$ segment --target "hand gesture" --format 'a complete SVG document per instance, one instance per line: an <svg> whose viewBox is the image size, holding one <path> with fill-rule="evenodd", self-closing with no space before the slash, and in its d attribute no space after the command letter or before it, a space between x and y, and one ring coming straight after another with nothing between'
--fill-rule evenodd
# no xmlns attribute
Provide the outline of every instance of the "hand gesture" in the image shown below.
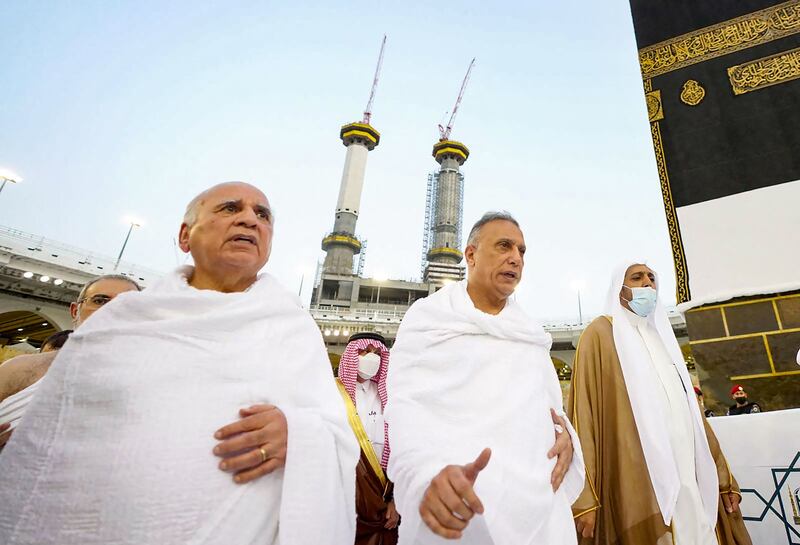
<svg viewBox="0 0 800 545"><path fill-rule="evenodd" d="M480 500L474 492L474 484L479 474L488 464L492 451L486 447L474 461L464 465L450 465L441 470L437 476L433 478L424 495L419 508L420 515L425 523L435 534L448 539L459 539L472 517L476 514L483 514L484 508Z"/></svg>

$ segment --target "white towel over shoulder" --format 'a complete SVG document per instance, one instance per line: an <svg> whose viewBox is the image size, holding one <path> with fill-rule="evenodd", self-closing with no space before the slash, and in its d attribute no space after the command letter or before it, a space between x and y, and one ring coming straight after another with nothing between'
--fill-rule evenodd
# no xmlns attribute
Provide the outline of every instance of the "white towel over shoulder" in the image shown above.
<svg viewBox="0 0 800 545"><path fill-rule="evenodd" d="M143 292L125 292L98 312L71 337L45 376L34 399L0 459L0 544L106 545L185 544L352 544L355 529L354 470L359 454L335 385L318 328L296 299L265 274L247 292L227 294L191 288L185 280L190 270L184 267ZM246 485L236 485L230 476L216 468L219 461L212 453L215 429L239 419L238 409L257 403L274 404L285 413L288 425L287 466Z"/></svg>
<svg viewBox="0 0 800 545"><path fill-rule="evenodd" d="M570 506L583 488L584 471L579 442L569 425L575 451L573 461L560 490L554 494L549 481L556 461L546 458L556 439L550 409L564 415L561 391L549 353L552 338L511 299L497 316L476 310L466 290L466 281L449 285L413 305L402 322L393 351L388 380L389 401L385 411L392 448L388 471L395 484L395 497L401 517L400 544L445 543L433 535L418 515L419 504L430 481L446 465L471 463L486 446L492 449L491 460L476 482L476 492L485 507L485 516L474 518L462 537L461 543L507 545L565 545L577 542Z"/></svg>

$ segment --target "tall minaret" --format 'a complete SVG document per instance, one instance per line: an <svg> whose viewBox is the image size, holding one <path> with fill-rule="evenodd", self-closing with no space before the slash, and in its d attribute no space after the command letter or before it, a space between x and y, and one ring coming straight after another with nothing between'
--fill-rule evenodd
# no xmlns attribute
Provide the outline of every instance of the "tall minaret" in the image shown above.
<svg viewBox="0 0 800 545"><path fill-rule="evenodd" d="M367 154L379 144L380 133L370 125L371 111L383 59L386 40L384 35L369 100L362 121L344 125L340 131L340 138L347 149L336 210L333 231L322 240L322 248L326 254L322 272L348 275L353 274L353 257L361 251L361 243L355 235L355 227L359 212L367 158Z"/></svg>
<svg viewBox="0 0 800 545"><path fill-rule="evenodd" d="M429 263L441 263L457 265L462 261L463 255L460 248L461 242L461 234L458 230L461 226L461 204L463 200L463 176L459 170L469 156L469 150L463 143L447 139L438 141L434 146L432 155L441 166L436 176L436 203L432 225L433 239L427 257Z"/></svg>
<svg viewBox="0 0 800 545"><path fill-rule="evenodd" d="M427 263L423 273L424 281L439 284L451 280L459 280L464 278L463 254L461 250L461 238L463 191L464 178L459 169L464 164L469 156L469 150L463 143L449 139L453 124L475 61L473 58L464 79L449 121L446 127L440 126L440 140L434 145L432 155L441 167L433 176L434 192L434 206L430 223L430 234L429 249L426 255Z"/></svg>

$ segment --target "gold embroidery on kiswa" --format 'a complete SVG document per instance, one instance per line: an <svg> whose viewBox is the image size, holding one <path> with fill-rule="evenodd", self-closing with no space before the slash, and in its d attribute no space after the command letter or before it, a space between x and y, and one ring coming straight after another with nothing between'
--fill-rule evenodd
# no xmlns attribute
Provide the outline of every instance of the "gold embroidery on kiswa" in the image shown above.
<svg viewBox="0 0 800 545"><path fill-rule="evenodd" d="M677 215L672 197L659 123L651 123L651 134L656 157L657 165L664 204L676 275L676 298L678 303L688 302L691 298L690 294L686 260Z"/></svg>
<svg viewBox="0 0 800 545"><path fill-rule="evenodd" d="M800 0L791 0L777 5L667 40L639 50L639 58L643 78L649 78L687 66L800 32Z"/></svg>
<svg viewBox="0 0 800 545"><path fill-rule="evenodd" d="M652 123L660 120L664 118L664 116L661 98L661 90L657 90L648 93L645 95L649 120Z"/></svg>
<svg viewBox="0 0 800 545"><path fill-rule="evenodd" d="M800 48L799 48L731 67L727 69L730 82L735 95L739 95L800 78Z"/></svg>
<svg viewBox="0 0 800 545"><path fill-rule="evenodd" d="M705 89L695 80L690 79L684 83L680 97L681 101L690 106L696 106L702 101L705 96Z"/></svg>

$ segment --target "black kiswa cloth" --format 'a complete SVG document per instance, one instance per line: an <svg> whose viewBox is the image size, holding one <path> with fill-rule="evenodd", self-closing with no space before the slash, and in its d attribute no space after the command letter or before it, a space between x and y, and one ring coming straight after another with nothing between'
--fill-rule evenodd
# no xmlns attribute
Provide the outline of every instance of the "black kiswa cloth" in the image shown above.
<svg viewBox="0 0 800 545"><path fill-rule="evenodd" d="M739 95L734 94L728 73L729 68L800 47L800 32L734 51L704 60L652 77L652 90L660 90L664 118L659 121L673 202L676 208L800 179L800 78ZM639 50L696 31L776 6L780 2L759 0L715 0L711 3L692 0L630 0ZM701 102L691 106L680 99L683 88L689 79L698 82L706 93ZM702 36L694 43L699 48L711 46Z"/></svg>
<svg viewBox="0 0 800 545"><path fill-rule="evenodd" d="M800 247L800 229L795 208L800 200L800 0L773 1L757 0L630 0L656 161L675 266L678 303L687 303L684 309L747 295L780 293L800 287L797 272L800 262L796 254L779 249Z"/></svg>

